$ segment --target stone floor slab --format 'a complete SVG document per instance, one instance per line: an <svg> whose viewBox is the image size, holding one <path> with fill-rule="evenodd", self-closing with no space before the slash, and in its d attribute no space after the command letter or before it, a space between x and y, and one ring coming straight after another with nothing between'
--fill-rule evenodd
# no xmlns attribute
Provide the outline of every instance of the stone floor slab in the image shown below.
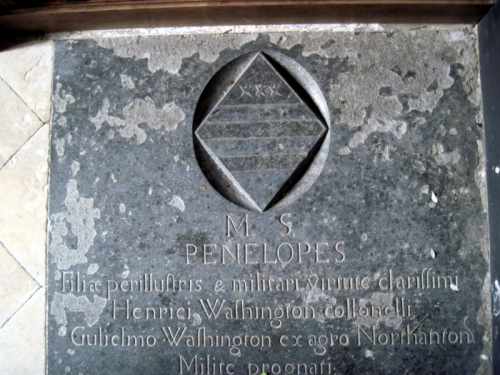
<svg viewBox="0 0 500 375"><path fill-rule="evenodd" d="M51 374L78 372L76 364L88 374L260 374L264 373L381 374L487 374L491 350L489 296L482 285L489 285L487 223L484 181L484 156L479 97L476 38L470 27L442 31L424 28L384 30L377 32L302 32L65 40L56 42L48 252L47 370Z"/></svg>
<svg viewBox="0 0 500 375"><path fill-rule="evenodd" d="M0 373L4 375L40 375L45 373L45 339L44 335L45 331L45 288L40 288L35 294L19 311L0 331Z"/></svg>
<svg viewBox="0 0 500 375"><path fill-rule="evenodd" d="M39 288L38 284L7 251L4 246L0 244L0 299L2 302L2 309L0 309L0 327L4 326L6 323L33 294Z"/></svg>
<svg viewBox="0 0 500 375"><path fill-rule="evenodd" d="M43 125L38 117L10 87L2 80L0 80L0 96L2 100L0 107L0 167L4 165L13 154L18 151L21 146Z"/></svg>
<svg viewBox="0 0 500 375"><path fill-rule="evenodd" d="M50 105L52 85L53 55L53 41L44 41L0 53L0 76L28 105L40 118L44 122L48 122L50 118Z"/></svg>
<svg viewBox="0 0 500 375"><path fill-rule="evenodd" d="M41 286L45 284L45 263L46 219L48 159L49 126L45 125L35 134L7 164L0 172L0 240Z"/></svg>

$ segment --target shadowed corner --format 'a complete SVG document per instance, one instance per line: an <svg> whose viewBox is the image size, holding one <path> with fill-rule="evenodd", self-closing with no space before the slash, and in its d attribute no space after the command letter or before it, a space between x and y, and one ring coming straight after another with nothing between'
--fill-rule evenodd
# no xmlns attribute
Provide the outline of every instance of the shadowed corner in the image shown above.
<svg viewBox="0 0 500 375"><path fill-rule="evenodd" d="M328 129L326 129L320 138L313 147L306 157L296 168L290 177L283 185L265 208L264 211L268 211L276 205L285 198L290 191L304 176L313 162L315 158L325 141L326 136L327 138Z"/></svg>

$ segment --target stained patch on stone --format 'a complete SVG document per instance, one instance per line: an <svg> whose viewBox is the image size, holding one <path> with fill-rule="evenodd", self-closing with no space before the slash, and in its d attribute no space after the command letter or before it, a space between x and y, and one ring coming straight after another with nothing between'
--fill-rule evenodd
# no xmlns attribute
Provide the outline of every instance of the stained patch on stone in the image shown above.
<svg viewBox="0 0 500 375"><path fill-rule="evenodd" d="M64 201L65 211L57 213L51 215L50 220L51 223L49 233L51 240L51 245L50 250L52 257L52 261L56 263L59 269L67 269L74 265L87 262L86 255L90 248L97 233L95 229L95 220L100 218L100 210L93 207L94 200L81 197L79 193L76 180L70 180L66 187L66 197ZM76 238L76 242L69 246L65 239L70 234Z"/></svg>

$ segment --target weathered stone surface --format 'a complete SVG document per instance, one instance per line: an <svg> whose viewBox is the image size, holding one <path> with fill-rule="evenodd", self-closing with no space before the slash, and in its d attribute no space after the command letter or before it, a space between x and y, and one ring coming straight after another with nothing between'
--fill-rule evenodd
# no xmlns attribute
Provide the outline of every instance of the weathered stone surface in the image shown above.
<svg viewBox="0 0 500 375"><path fill-rule="evenodd" d="M46 273L46 244L48 159L49 153L49 124L41 127L8 162L0 172L0 240L16 259L40 285L45 285Z"/></svg>
<svg viewBox="0 0 500 375"><path fill-rule="evenodd" d="M0 344L2 348L0 355L0 373L5 374L41 375L45 373L45 339L44 335L45 319L45 303L46 297L45 288L39 288L36 292L19 310L5 325L0 332Z"/></svg>
<svg viewBox="0 0 500 375"><path fill-rule="evenodd" d="M2 119L0 134L0 167L3 167L9 159L43 124L39 119L22 100L4 81L0 80L0 96L2 99L2 103L0 107L0 115Z"/></svg>
<svg viewBox="0 0 500 375"><path fill-rule="evenodd" d="M10 50L0 52L0 76L26 103L39 118L44 123L50 121L51 80L53 64L54 45L54 41L43 41Z"/></svg>
<svg viewBox="0 0 500 375"><path fill-rule="evenodd" d="M396 30L379 32L236 34L61 41L56 44L50 197L48 325L48 373L123 374L342 374L472 374L489 371L485 358L490 355L488 312L488 251L481 120L474 33L467 28L452 30ZM244 204L249 195L255 204Z"/></svg>
<svg viewBox="0 0 500 375"><path fill-rule="evenodd" d="M34 293L40 286L36 282L7 251L0 242L0 259L2 266L2 272L0 276L0 297L2 301L2 309L0 312L0 328L4 326L5 324Z"/></svg>

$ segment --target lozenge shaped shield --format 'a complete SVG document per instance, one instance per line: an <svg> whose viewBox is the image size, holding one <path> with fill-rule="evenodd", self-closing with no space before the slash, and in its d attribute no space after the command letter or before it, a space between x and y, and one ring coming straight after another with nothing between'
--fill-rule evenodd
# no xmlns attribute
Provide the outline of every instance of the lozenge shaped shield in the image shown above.
<svg viewBox="0 0 500 375"><path fill-rule="evenodd" d="M320 174L328 154L330 119L325 98L311 76L295 61L279 53L268 51L259 51L242 55L220 69L209 82L199 100L194 117L193 134L196 155L201 168L208 179L218 192L231 202L250 210L261 212L290 204L309 188Z"/></svg>

